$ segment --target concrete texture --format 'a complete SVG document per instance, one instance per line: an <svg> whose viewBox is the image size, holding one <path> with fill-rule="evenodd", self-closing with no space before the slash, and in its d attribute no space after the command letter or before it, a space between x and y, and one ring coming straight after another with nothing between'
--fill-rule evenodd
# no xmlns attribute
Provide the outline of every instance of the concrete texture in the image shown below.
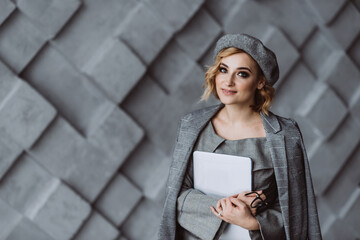
<svg viewBox="0 0 360 240"><path fill-rule="evenodd" d="M276 85L276 94L272 111L286 117L293 117L300 125L310 160L324 239L360 239L360 233L358 228L360 195L359 185L360 151L360 37L360 0L275 0L271 1L233 0L102 0L0 0L0 240L102 239L133 240L155 239L165 197L164 187L170 164L179 117L192 110L218 102L212 98L209 102L199 103L204 79L205 65L211 64L214 44L221 34L245 32L260 38L277 54L280 68L280 80Z"/></svg>
<svg viewBox="0 0 360 240"><path fill-rule="evenodd" d="M140 3L132 10L131 14L122 24L119 30L119 37L136 53L141 57L143 61L147 64L151 63L168 41L171 37L174 31L173 30L166 21L164 21L159 17L157 13L153 11L146 5L142 3ZM141 31L134 31L134 29L141 29Z"/></svg>
<svg viewBox="0 0 360 240"><path fill-rule="evenodd" d="M0 221L0 223L2 227L0 230L0 238L3 239L7 238L15 228L21 220L22 219L22 215L14 209L7 204L7 203L2 200L0 200L0 214L2 217Z"/></svg>
<svg viewBox="0 0 360 240"><path fill-rule="evenodd" d="M320 17L325 23L329 23L336 15L340 10L343 5L346 1L344 0L334 0L329 3L328 1L320 0L308 0L309 5L316 10L317 13Z"/></svg>
<svg viewBox="0 0 360 240"><path fill-rule="evenodd" d="M120 174L117 174L103 193L96 203L96 208L102 213L110 219L112 223L116 226L120 226L132 211L135 206L138 205L138 201L141 199L142 195L141 191L136 187L124 176Z"/></svg>
<svg viewBox="0 0 360 240"><path fill-rule="evenodd" d="M200 7L205 0L184 0L180 1L174 0L145 0L145 4L150 8L157 14L161 16L161 19L163 19L172 27L174 31L179 31L188 21Z"/></svg>
<svg viewBox="0 0 360 240"><path fill-rule="evenodd" d="M1 0L0 3L0 24L10 15L15 8L15 6L13 2L9 0Z"/></svg>
<svg viewBox="0 0 360 240"><path fill-rule="evenodd" d="M16 162L10 170L8 175L2 180L0 191L0 195L3 200L17 211L27 217L31 219L34 217L43 206L47 200L48 196L52 193L54 188L58 185L58 180L27 155L22 155ZM14 191L15 188L18 191Z"/></svg>
<svg viewBox="0 0 360 240"><path fill-rule="evenodd" d="M146 68L134 53L121 41L117 39L110 38L109 40L104 42L90 60L85 64L84 70L88 75L92 77L97 84L108 93L109 97L113 98L115 103L121 102L132 88L135 86L145 72ZM121 80L118 76L124 76Z"/></svg>
<svg viewBox="0 0 360 240"><path fill-rule="evenodd" d="M33 24L29 20L26 16L15 10L13 14L11 14L7 20L3 22L2 26L0 30L0 55L1 59L5 61L12 69L14 71L18 73L22 71L25 67L31 60L45 43L47 39L42 34L40 30ZM17 49L17 51L12 51L12 49Z"/></svg>
<svg viewBox="0 0 360 240"><path fill-rule="evenodd" d="M113 106L111 101L83 74L75 67L58 51L49 44L47 48L43 49L27 69L23 72L22 77L25 79L48 99L56 108L60 110L61 114L74 124L83 134L89 134L93 129L97 127L99 120L112 111ZM46 66L44 70L41 66Z"/></svg>
<svg viewBox="0 0 360 240"><path fill-rule="evenodd" d="M3 102L4 104L0 110L0 131L8 134L22 146L25 148L29 148L44 130L49 123L54 117L56 113L56 109L41 95L35 90L25 81L17 81L16 86L13 87Z"/></svg>
<svg viewBox="0 0 360 240"><path fill-rule="evenodd" d="M67 186L64 184L59 184L57 187L49 197L45 204L34 218L34 222L38 225L54 239L70 239L76 233L79 228L88 217L90 213L90 205L83 199Z"/></svg>
<svg viewBox="0 0 360 240"><path fill-rule="evenodd" d="M209 48L211 44L217 40L221 31L221 27L219 25L209 13L205 10L200 9L191 21L177 34L176 39L180 46L185 50L187 54L195 60L198 60L205 52Z"/></svg>
<svg viewBox="0 0 360 240"><path fill-rule="evenodd" d="M278 82L276 83L278 86L281 82L287 75L299 58L299 54L296 48L292 44L280 30L272 26L264 35L264 44L274 51L276 54L278 65L281 70Z"/></svg>
<svg viewBox="0 0 360 240"><path fill-rule="evenodd" d="M72 16L76 11L79 7L81 2L78 0L69 0L61 1L53 0L49 1L39 0L31 2L24 0L15 0L18 9L30 18L35 24L43 33L48 39L55 37L59 31Z"/></svg>
<svg viewBox="0 0 360 240"><path fill-rule="evenodd" d="M95 211L93 211L91 215L80 231L79 234L76 235L76 239L81 240L99 240L97 239L107 240L116 239L117 236L119 236L119 230L108 221L100 214Z"/></svg>
<svg viewBox="0 0 360 240"><path fill-rule="evenodd" d="M30 220L26 218L22 218L21 220L7 237L6 239L11 240L28 239L45 240L52 239L51 236L41 229L35 223Z"/></svg>

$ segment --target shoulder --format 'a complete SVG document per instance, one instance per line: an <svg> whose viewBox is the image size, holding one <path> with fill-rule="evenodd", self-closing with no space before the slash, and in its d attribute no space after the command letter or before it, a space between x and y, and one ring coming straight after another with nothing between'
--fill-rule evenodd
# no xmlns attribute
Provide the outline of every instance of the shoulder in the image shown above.
<svg viewBox="0 0 360 240"><path fill-rule="evenodd" d="M301 136L301 132L298 123L292 118L288 117L284 117L276 114L270 111L268 113L276 117L280 125L282 134L288 136Z"/></svg>
<svg viewBox="0 0 360 240"><path fill-rule="evenodd" d="M177 134L179 136L181 132L185 132L194 135L194 134L198 134L199 130L203 128L208 121L213 117L222 106L222 104L218 104L213 106L207 107L197 110L191 112L182 117L178 125Z"/></svg>
<svg viewBox="0 0 360 240"><path fill-rule="evenodd" d="M222 104L219 104L215 105L199 109L196 110L189 113L185 115L180 119L183 121L191 121L199 119L206 118L210 115L211 116L215 114L222 106Z"/></svg>

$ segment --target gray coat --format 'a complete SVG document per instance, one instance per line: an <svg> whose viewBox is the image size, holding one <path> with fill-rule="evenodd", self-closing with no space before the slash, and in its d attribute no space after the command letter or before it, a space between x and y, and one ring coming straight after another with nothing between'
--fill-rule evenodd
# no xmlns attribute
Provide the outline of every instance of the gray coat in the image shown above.
<svg viewBox="0 0 360 240"><path fill-rule="evenodd" d="M261 116L266 134L266 140L270 149L272 159L278 188L279 200L284 222L284 226L287 239L295 240L314 239L322 239L315 200L308 160L300 130L297 124L294 120L278 116L270 112L268 116L261 112ZM168 178L166 188L166 198L158 236L160 240L172 240L176 238L177 218L176 214L177 210L176 205L178 195L180 191L192 150L201 131L211 119L224 105L220 104L193 112L183 117L179 125L176 143L173 155L173 159Z"/></svg>

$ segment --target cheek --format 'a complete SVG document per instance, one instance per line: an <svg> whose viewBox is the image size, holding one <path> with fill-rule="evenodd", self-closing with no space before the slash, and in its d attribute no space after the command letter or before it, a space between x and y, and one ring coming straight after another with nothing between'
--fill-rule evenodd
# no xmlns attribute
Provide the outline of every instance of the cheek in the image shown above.
<svg viewBox="0 0 360 240"><path fill-rule="evenodd" d="M251 92L255 91L256 86L251 82L249 81L239 81L237 85L237 89L240 91L245 92Z"/></svg>
<svg viewBox="0 0 360 240"><path fill-rule="evenodd" d="M221 78L217 76L215 78L214 84L215 82L215 89L218 89L221 85Z"/></svg>
<svg viewBox="0 0 360 240"><path fill-rule="evenodd" d="M218 85L219 85L219 84L221 81L221 77L218 75L216 75L215 78L215 84Z"/></svg>

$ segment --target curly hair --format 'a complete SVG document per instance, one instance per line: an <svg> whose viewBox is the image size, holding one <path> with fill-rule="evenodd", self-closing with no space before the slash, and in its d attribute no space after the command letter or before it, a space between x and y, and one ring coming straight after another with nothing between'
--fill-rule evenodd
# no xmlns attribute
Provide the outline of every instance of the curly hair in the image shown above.
<svg viewBox="0 0 360 240"><path fill-rule="evenodd" d="M207 66L208 68L205 74L205 83L203 87L204 91L201 97L201 101L205 101L213 94L218 100L219 98L216 91L215 80L216 76L219 72L220 64L222 58L238 53L246 53L238 48L233 47L229 47L224 49L220 51L216 57L213 66ZM275 90L267 81L262 89L256 89L254 103L255 104L250 106L254 111L258 112L263 111L268 116L268 111L271 106L272 101L275 93ZM261 69L254 59L254 61L256 64L258 72L258 78L265 77Z"/></svg>

